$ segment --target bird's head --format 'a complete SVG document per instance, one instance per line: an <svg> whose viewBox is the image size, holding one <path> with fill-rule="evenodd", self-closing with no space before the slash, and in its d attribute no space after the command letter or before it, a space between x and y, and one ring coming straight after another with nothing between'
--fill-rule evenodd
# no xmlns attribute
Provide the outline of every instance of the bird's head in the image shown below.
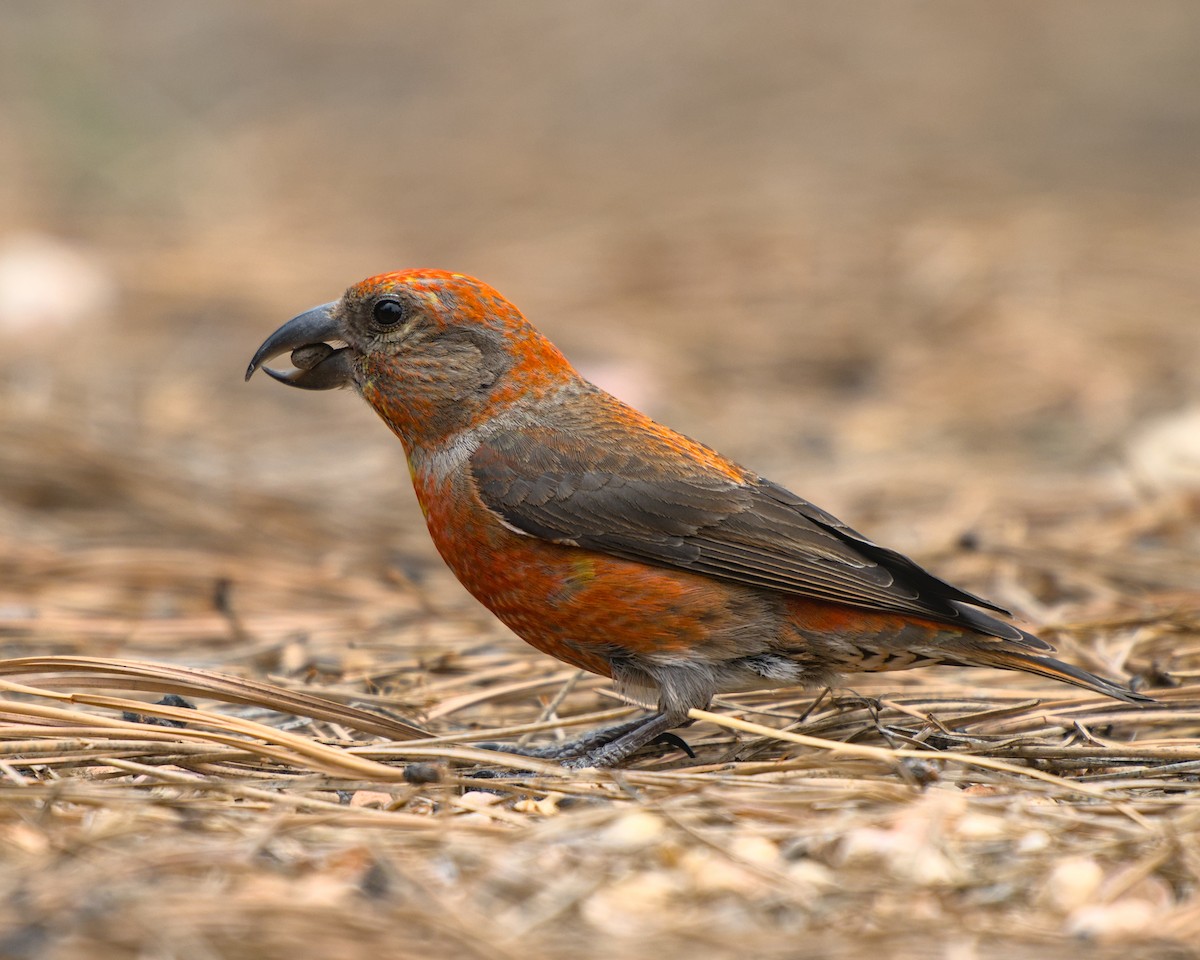
<svg viewBox="0 0 1200 960"><path fill-rule="evenodd" d="M538 399L577 379L577 374L560 352L527 321L519 310L488 285L461 274L421 269L382 274L351 286L340 299L302 313L275 331L257 350L246 372L247 379L268 361L290 351L295 370L282 372L263 367L270 377L291 386L318 391L352 385L409 446L433 442L496 415L511 403Z"/></svg>

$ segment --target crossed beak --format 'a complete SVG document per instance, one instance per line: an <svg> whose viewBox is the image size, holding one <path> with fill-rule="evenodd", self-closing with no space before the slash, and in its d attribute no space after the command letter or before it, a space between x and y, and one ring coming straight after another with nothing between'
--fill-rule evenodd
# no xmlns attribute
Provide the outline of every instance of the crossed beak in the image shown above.
<svg viewBox="0 0 1200 960"><path fill-rule="evenodd" d="M290 386L311 390L327 390L353 383L353 366L349 347L334 348L328 341L341 341L340 325L334 313L336 301L312 309L293 318L269 336L256 352L249 365L245 376L247 381L260 366L271 378ZM291 360L297 369L283 373L262 366L268 361L286 352L292 352Z"/></svg>

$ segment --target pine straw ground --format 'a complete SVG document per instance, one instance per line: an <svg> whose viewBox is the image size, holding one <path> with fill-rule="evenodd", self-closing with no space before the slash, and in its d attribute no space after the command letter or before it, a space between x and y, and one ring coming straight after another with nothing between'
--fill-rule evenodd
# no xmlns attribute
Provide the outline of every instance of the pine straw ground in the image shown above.
<svg viewBox="0 0 1200 960"><path fill-rule="evenodd" d="M0 357L0 958L536 957L842 958L1193 957L1200 937L1200 501L1146 466L1159 491L1135 491L1108 472L1154 414L1188 407L1198 332L1187 298L1144 304L1144 272L1096 268L1053 287L1085 298L1053 309L1003 313L981 290L947 350L906 317L887 275L847 269L845 287L749 312L737 297L754 257L725 274L708 272L656 312L608 285L604 316L588 322L592 293L528 303L529 313L578 360L628 360L633 372L607 371L616 390L966 586L1017 610L1071 662L1154 689L1159 703L1141 708L1011 672L937 669L861 678L831 694L786 690L722 700L684 735L698 756L663 750L613 772L573 772L472 747L486 740L554 737L629 715L602 680L580 676L526 647L465 596L431 552L394 440L352 396L305 394L239 375L261 337L297 309L337 293L332 268L297 293L295 255L258 253L243 301L215 304L197 293L241 275L236 265L197 255L190 274L166 253L137 249L121 269L125 306L117 317L30 336ZM1147 248L1146 263L1190 277L1191 234ZM559 273L548 247L510 293L523 303ZM153 705L169 693L195 706Z"/></svg>
<svg viewBox="0 0 1200 960"><path fill-rule="evenodd" d="M0 280L24 289L0 333L0 960L304 960L315 958L979 959L1200 957L1200 433L1196 63L1196 4L906 4L769 4L109 3L6 4L0 38L0 267L15 229L79 241L83 263L52 246ZM725 700L683 734L698 755L647 754L620 771L572 773L475 749L472 742L554 736L627 715L605 686L527 648L469 600L432 555L395 441L357 401L240 379L251 352L278 323L375 271L412 265L467 270L498 286L601 384L969 588L1015 610L1071 662L1154 689L1158 704L1140 708L1010 672L938 669L862 678L831 694L789 690ZM169 693L195 706L153 705Z"/></svg>
<svg viewBox="0 0 1200 960"><path fill-rule="evenodd" d="M443 583L390 564L311 563L300 549L223 550L236 510L301 544L310 509L264 498L225 506L222 523L177 505L203 496L142 464L90 463L79 449L61 453L48 475L134 509L200 545L185 549L80 542L52 529L32 538L12 510L0 528L2 635L0 734L0 955L7 957L333 957L438 955L460 957L926 957L1194 955L1200 936L1200 609L1200 557L1177 546L1194 519L1195 504L1106 505L1078 490L1024 518L1035 530L925 560L1013 595L1019 580L1069 568L1076 620L1038 624L1068 659L1160 689L1154 706L1122 704L1049 682L990 671L925 670L864 679L831 695L785 690L722 700L686 733L697 759L664 748L618 772L575 772L470 746L480 740L549 737L629 715L604 682L566 670L509 637ZM163 693L183 696L192 706L152 705ZM9 492L22 446L9 443Z"/></svg>

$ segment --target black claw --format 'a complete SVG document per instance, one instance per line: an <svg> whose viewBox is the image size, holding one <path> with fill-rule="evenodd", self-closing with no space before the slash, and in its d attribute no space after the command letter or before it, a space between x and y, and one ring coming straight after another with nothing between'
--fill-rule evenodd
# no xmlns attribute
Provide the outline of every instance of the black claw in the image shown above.
<svg viewBox="0 0 1200 960"><path fill-rule="evenodd" d="M696 754L690 746L683 738L672 732L666 732L659 735L650 741L650 745L663 744L673 746L684 751L690 759L696 759Z"/></svg>

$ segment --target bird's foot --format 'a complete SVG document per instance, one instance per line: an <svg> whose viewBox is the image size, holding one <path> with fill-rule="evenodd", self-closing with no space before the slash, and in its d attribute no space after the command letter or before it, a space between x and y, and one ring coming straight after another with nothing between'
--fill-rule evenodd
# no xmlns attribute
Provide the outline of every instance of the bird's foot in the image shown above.
<svg viewBox="0 0 1200 960"><path fill-rule="evenodd" d="M566 760L584 755L639 727L646 722L644 718L590 731L574 739L561 741L541 746L524 746L495 742L488 742L476 744L478 748L549 760Z"/></svg>
<svg viewBox="0 0 1200 960"><path fill-rule="evenodd" d="M568 769L615 766L644 746L662 743L681 749L694 759L695 753L683 739L669 730L674 727L687 725L687 720L680 724L662 713L591 731L575 739L538 747L515 746L492 742L476 744L479 748L542 759L559 761Z"/></svg>
<svg viewBox="0 0 1200 960"><path fill-rule="evenodd" d="M604 768L614 767L647 745L658 742L664 742L683 749L692 757L696 756L689 745L675 734L670 732L671 728L686 725L667 714L659 713L636 723L623 725L623 730L610 729L599 733L610 735L591 749L565 761L563 765L569 769Z"/></svg>

